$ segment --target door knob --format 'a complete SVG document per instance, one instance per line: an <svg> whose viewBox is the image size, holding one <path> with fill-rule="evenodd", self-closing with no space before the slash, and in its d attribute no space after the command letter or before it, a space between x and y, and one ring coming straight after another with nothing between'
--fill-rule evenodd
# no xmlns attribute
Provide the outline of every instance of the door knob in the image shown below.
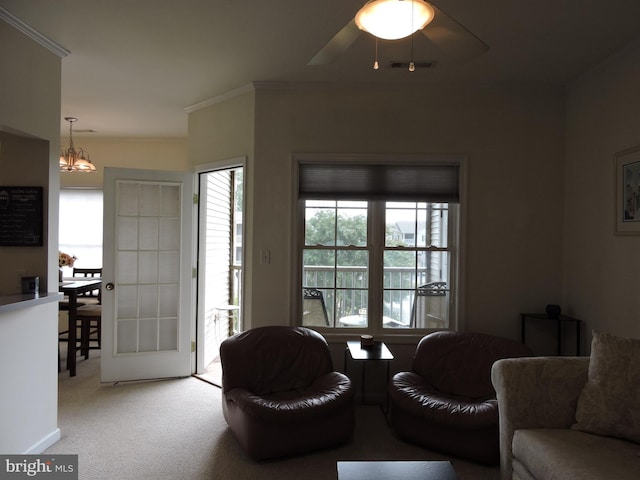
<svg viewBox="0 0 640 480"><path fill-rule="evenodd" d="M110 291L114 289L115 287L113 283L109 282L110 283L107 283L105 287L106 289L106 290Z"/></svg>

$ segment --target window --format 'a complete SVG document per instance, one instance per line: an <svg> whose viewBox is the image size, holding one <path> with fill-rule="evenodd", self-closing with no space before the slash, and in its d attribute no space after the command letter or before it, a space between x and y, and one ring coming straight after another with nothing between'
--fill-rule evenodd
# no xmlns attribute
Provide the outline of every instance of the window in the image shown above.
<svg viewBox="0 0 640 480"><path fill-rule="evenodd" d="M59 216L59 250L77 257L74 267L91 268L102 268L103 198L102 190L84 189L62 189L60 193Z"/></svg>
<svg viewBox="0 0 640 480"><path fill-rule="evenodd" d="M378 333L405 332L409 330L448 329L456 327L455 310L456 298L457 232L459 213L459 163L450 164L362 165L300 163L299 170L301 284L302 297L301 325L339 330L352 329ZM310 302L323 302L323 308L313 310ZM343 178L355 172L350 181L341 186ZM389 172L402 172L389 181ZM319 320L314 311L323 313L326 318Z"/></svg>

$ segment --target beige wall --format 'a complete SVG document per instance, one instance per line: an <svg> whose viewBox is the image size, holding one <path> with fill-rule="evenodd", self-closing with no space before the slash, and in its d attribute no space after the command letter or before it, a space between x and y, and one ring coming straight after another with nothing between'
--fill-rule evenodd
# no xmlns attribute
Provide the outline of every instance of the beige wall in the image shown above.
<svg viewBox="0 0 640 480"><path fill-rule="evenodd" d="M27 274L41 276L41 290L57 292L57 241L58 183L58 148L61 81L61 58L0 20L0 130L12 136L2 136L2 141L12 145L5 150L0 144L0 185L19 185L40 186L44 187L45 237L43 247L0 247L0 295L21 291L16 271L27 270ZM0 333L3 355L0 365L0 382L3 386L3 393L0 397L0 449L7 454L40 453L60 437L57 421L58 392L56 371L57 329L57 307L55 303L19 308L0 315ZM19 351L22 356L18 359L14 353Z"/></svg>
<svg viewBox="0 0 640 480"><path fill-rule="evenodd" d="M74 135L74 144L76 149L81 148L89 152L90 158L98 170L94 173L61 173L60 178L61 188L77 187L102 189L104 167L147 169L187 171L190 167L187 158L187 145L186 138L92 138L87 135ZM60 142L64 148L68 148L69 142L68 138L61 138Z"/></svg>
<svg viewBox="0 0 640 480"><path fill-rule="evenodd" d="M255 150L248 174L254 179L253 196L247 207L252 226L253 251L248 260L253 266L252 275L246 275L253 294L245 296L251 304L252 315L246 317L247 326L294 323L291 312L295 289L292 283L293 230L293 153L452 153L468 155L468 221L465 239L467 257L462 269L466 290L466 311L461 315L466 329L489 332L517 338L519 333L518 313L525 310L540 311L548 303L560 302L561 294L563 149L564 133L564 91L559 88L477 88L433 87L418 89L394 86L390 88L304 87L272 87L256 90L255 111ZM271 251L271 264L260 264L257 256L263 248ZM190 145L205 141L192 133L195 121L190 120ZM203 115L197 130L203 138L209 127Z"/></svg>
<svg viewBox="0 0 640 480"><path fill-rule="evenodd" d="M248 281L253 275L253 268L254 222L252 205L254 200L253 187L255 183L253 164L254 136L255 120L254 114L255 94L252 88L249 92L242 92L223 101L219 101L208 107L199 109L189 114L188 127L188 151L189 161L194 169L198 169L205 165L213 165L220 162L224 163L233 159L244 158L247 166L244 173L244 190L243 195L246 206L244 225L243 250L245 257L243 268L243 301L242 310L244 319L251 318L253 304L250 300L253 295L253 284Z"/></svg>
<svg viewBox="0 0 640 480"><path fill-rule="evenodd" d="M3 267L0 277L0 295L7 295L21 292L21 276L39 276L42 282L41 291L46 291L48 239L47 230L48 223L47 212L48 200L47 196L49 181L49 170L47 166L49 155L49 141L11 134L0 130L0 187L11 186L34 186L43 187L43 209L42 214L43 246L0 246L0 257Z"/></svg>
<svg viewBox="0 0 640 480"><path fill-rule="evenodd" d="M640 236L614 236L614 156L616 152L640 145L640 68L640 40L632 44L598 68L585 74L571 85L568 91L567 139L565 196L566 194L564 237L565 250L563 283L564 287L563 304L578 317L586 321L584 341L587 346L593 329L636 338L640 337Z"/></svg>
<svg viewBox="0 0 640 480"><path fill-rule="evenodd" d="M188 123L189 142L188 146L189 160L192 165L208 164L213 162L251 155L254 141L254 111L255 93L252 89L223 101L216 102L212 106L197 110L189 114Z"/></svg>
<svg viewBox="0 0 640 480"><path fill-rule="evenodd" d="M57 291L57 222L48 221L52 214L57 220L58 202L58 173L57 160L60 110L61 58L25 36L0 19L0 76L2 88L0 88L0 131L25 137L23 145L31 143L26 138L31 138L36 143L45 142L49 145L34 158L23 154L20 158L0 152L0 185L24 185L44 187L45 238L43 247L0 247L0 295L20 292L20 285L17 272L27 270L27 275L37 275L41 277L41 288L47 291L47 277L54 277L56 284L49 287L49 291Z"/></svg>

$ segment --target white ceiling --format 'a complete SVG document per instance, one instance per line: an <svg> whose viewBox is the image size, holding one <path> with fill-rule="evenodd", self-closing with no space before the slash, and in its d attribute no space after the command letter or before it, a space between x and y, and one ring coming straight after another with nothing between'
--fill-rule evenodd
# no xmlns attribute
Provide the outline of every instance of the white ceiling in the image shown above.
<svg viewBox="0 0 640 480"><path fill-rule="evenodd" d="M431 49L421 34L414 39L415 61L437 61L435 68L409 72L403 69L371 69L375 42L364 32L348 51L331 65L308 67L307 62L342 28L366 0L89 0L0 0L1 6L40 33L71 52L62 61L62 115L79 117L73 132L83 136L82 130L94 130L93 136L185 136L188 128L185 108L258 81L358 82L443 83L535 83L564 84L640 36L640 2L636 0L540 0L527 2L519 0L436 0L436 4L490 46L488 53L465 63L452 63ZM389 61L409 60L409 44L406 40L395 47L386 44L379 47L381 65L386 66ZM68 132L68 124L61 119L61 132Z"/></svg>

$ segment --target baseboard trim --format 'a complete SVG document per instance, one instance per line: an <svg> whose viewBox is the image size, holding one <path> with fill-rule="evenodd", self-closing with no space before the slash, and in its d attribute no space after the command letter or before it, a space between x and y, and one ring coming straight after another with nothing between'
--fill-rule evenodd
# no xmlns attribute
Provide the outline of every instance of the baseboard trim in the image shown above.
<svg viewBox="0 0 640 480"><path fill-rule="evenodd" d="M59 428L56 428L55 430L30 447L24 454L40 454L61 439L61 432Z"/></svg>

